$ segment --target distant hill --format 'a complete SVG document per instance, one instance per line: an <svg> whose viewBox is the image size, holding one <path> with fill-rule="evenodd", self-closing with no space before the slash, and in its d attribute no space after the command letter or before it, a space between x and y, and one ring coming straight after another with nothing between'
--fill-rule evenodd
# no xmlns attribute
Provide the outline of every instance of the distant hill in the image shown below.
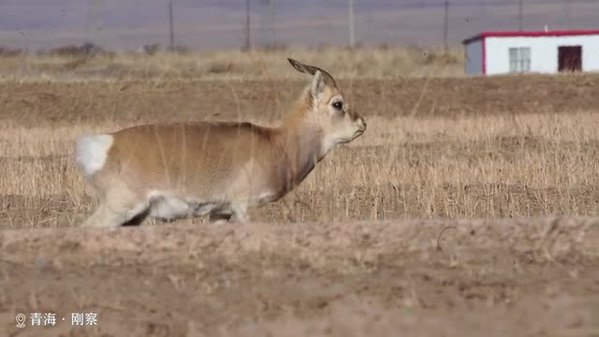
<svg viewBox="0 0 599 337"><path fill-rule="evenodd" d="M0 0L0 45L34 50L90 41L108 48L133 50L144 44L155 43L168 44L168 0ZM252 41L254 45L266 45L272 43L288 45L342 45L348 42L348 0L251 0ZM369 45L441 45L443 41L444 0L355 0L356 36L358 43ZM243 43L245 15L245 0L173 0L175 22L176 42L198 50L241 47ZM484 30L514 30L518 28L518 0L450 0L449 15L449 43L457 46L462 39ZM551 29L584 28L599 28L599 0L524 0L524 29L541 30L545 24Z"/></svg>

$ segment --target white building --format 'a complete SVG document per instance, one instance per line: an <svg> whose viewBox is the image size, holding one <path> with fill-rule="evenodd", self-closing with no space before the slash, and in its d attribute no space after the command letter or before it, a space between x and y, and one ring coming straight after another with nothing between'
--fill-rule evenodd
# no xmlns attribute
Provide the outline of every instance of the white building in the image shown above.
<svg viewBox="0 0 599 337"><path fill-rule="evenodd" d="M487 75L528 72L541 73L556 73L560 71L599 71L599 30L570 30L566 31L518 31L484 32L462 41L465 47L465 73L473 75Z"/></svg>

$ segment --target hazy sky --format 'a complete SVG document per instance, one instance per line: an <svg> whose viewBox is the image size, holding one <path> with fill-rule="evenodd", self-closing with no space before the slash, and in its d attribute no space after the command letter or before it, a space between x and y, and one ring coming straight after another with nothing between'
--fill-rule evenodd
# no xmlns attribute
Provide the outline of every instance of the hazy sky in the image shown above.
<svg viewBox="0 0 599 337"><path fill-rule="evenodd" d="M0 0L0 45L25 48L33 50L89 41L114 49L136 49L144 43L168 44L168 0ZM272 41L289 45L307 44L312 46L327 44L342 45L348 42L348 0L274 0L274 5L269 5L269 0L252 0L252 40L254 44L267 43ZM356 34L358 42L366 44L402 44L441 45L443 41L443 0L355 0ZM243 44L245 12L245 0L173 0L174 8L176 43L196 49L238 48ZM449 42L456 45L463 39L484 30L512 30L518 27L517 0L450 0L449 23ZM581 28L599 28L599 0L572 0L569 6L565 0L524 0L524 29L541 30L546 23L552 29Z"/></svg>

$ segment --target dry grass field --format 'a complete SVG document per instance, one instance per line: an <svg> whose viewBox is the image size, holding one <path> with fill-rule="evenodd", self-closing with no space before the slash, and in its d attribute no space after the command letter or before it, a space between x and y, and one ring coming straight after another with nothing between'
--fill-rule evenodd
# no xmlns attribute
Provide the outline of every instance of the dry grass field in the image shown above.
<svg viewBox="0 0 599 337"><path fill-rule="evenodd" d="M92 55L81 46L73 46L65 50L57 50L46 55L16 54L7 53L0 63L0 78L23 80L51 80L104 79L134 80L155 78L162 79L276 79L296 77L284 60L290 55L310 64L318 63L322 67L339 77L395 78L400 77L426 77L432 74L436 77L458 76L463 74L463 51L459 49L452 49L445 54L441 48L396 47L382 48L358 48L351 52L346 49L335 47L323 47L316 50L301 48L287 48L279 50L259 50L248 52L230 50L194 53L171 53L159 52L150 56L144 54L99 52Z"/></svg>
<svg viewBox="0 0 599 337"><path fill-rule="evenodd" d="M345 336L377 335L514 336L587 336L599 334L599 81L598 75L520 76L477 78L401 77L379 73L353 74L350 68L339 81L352 105L368 120L368 130L362 138L331 153L296 191L274 204L252 212L253 224L210 226L202 218L166 224L149 221L140 227L111 231L75 229L95 204L72 162L73 142L80 133L104 132L139 123L180 120L246 119L262 123L275 122L307 80L299 77L251 76L212 78L208 76L130 76L87 79L86 74L6 76L0 83L0 330L5 336L120 336L126 331L129 336ZM16 312L56 312L60 318L76 311L99 312L99 326L75 328L62 321L55 327L14 328ZM292 74L279 59L273 67Z"/></svg>

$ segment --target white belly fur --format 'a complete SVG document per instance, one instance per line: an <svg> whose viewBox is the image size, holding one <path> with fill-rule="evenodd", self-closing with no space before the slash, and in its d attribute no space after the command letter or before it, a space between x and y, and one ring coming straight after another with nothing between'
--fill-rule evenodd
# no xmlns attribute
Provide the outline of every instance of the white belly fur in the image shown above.
<svg viewBox="0 0 599 337"><path fill-rule="evenodd" d="M200 216L205 215L216 209L222 210L226 208L227 203L220 201L201 201L182 198L156 192L152 192L149 197L150 201L150 209L149 216L157 219L169 221L194 216Z"/></svg>

